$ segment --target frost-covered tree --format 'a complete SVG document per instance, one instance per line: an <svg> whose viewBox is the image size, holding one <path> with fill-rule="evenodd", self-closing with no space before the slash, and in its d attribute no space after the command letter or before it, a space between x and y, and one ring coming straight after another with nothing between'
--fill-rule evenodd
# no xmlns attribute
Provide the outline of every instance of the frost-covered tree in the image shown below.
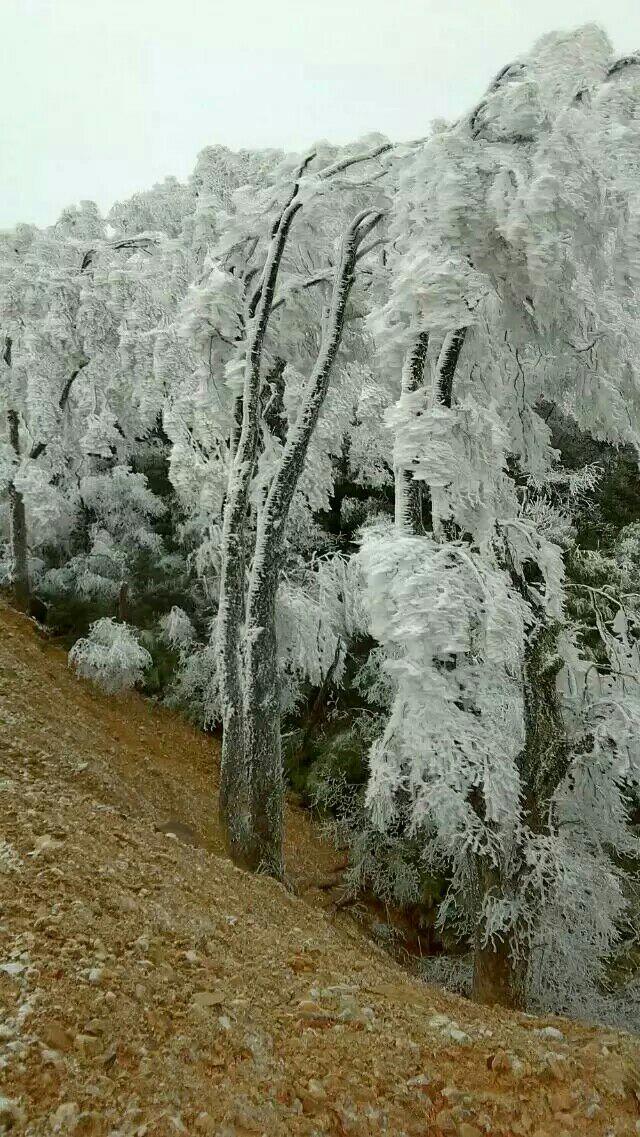
<svg viewBox="0 0 640 1137"><path fill-rule="evenodd" d="M639 152L637 59L615 61L603 32L590 26L569 35L548 36L526 57L502 71L478 107L457 124L439 130L407 164L390 227L394 250L388 294L372 322L382 353L401 375L401 395L388 420L395 437L396 525L369 529L363 543L373 633L384 647L395 694L385 731L372 749L368 804L376 826L420 838L427 864L452 874L442 913L475 947L474 991L480 1000L520 1003L529 991L542 1002L563 982L568 991L596 989L621 933L626 907L623 873L615 852L636 849L628 823L629 793L637 785L640 755L634 741L638 678L629 669L625 687L611 677L607 700L590 698L576 677L593 666L567 611L565 560L572 542L572 498L593 486L593 471L573 480L560 468L543 408L552 403L597 437L639 447L637 319L638 198L633 175ZM626 657L620 621L600 636L609 676L622 673L613 660Z"/></svg>
<svg viewBox="0 0 640 1137"><path fill-rule="evenodd" d="M251 244L265 247L255 269L251 268L244 298L233 273L227 287L236 301L235 347L225 367L231 382L241 368L242 386L237 386L231 421L228 470L221 543L220 595L217 635L223 727L221 810L233 855L239 862L282 876L282 818L283 790L280 729L281 699L277 659L276 604L287 522L327 391L331 372L340 346L358 258L367 252L367 240L382 216L379 209L370 206L358 211L341 238L336 263L312 273L307 281L288 280L282 270L295 219L303 209L308 226L326 214L330 180L363 161L372 162L389 147L381 143L369 151L348 154L314 172L315 152L301 163L291 183L278 186L266 241L252 238ZM288 312L287 295L327 282L331 290L319 341L311 347L311 374L299 387L299 401L294 413L287 407L286 340L302 333ZM269 364L269 323L281 306L278 352ZM255 524L248 517L255 485Z"/></svg>
<svg viewBox="0 0 640 1137"><path fill-rule="evenodd" d="M144 671L150 666L152 661L149 652L139 644L135 631L125 623L109 618L103 618L92 624L88 637L77 640L69 654L69 662L76 670L78 674L95 682L109 693L120 692L131 688L142 679Z"/></svg>
<svg viewBox="0 0 640 1137"><path fill-rule="evenodd" d="M638 56L615 60L603 32L591 27L543 39L530 54L504 69L475 109L458 123L435 125L428 140L395 147L377 135L344 149L321 142L308 157L207 147L185 184L172 178L114 206L105 220L90 202L67 210L53 227L0 233L0 520L7 543L2 572L25 608L31 592L46 601L53 626L75 639L71 662L114 687L139 683L182 708L204 727L223 722L221 815L235 860L281 876L282 774L280 720L302 739L329 689L348 681L369 704L351 741L370 750L366 809L357 808L353 878L373 880L380 896L414 902L427 872L449 883L440 918L473 950L476 996L573 1010L580 1000L615 1018L604 990L611 961L619 962L633 901L629 868L636 853L628 817L638 806L636 504L602 541L596 519L618 447L628 470L638 447L637 327L639 80Z"/></svg>

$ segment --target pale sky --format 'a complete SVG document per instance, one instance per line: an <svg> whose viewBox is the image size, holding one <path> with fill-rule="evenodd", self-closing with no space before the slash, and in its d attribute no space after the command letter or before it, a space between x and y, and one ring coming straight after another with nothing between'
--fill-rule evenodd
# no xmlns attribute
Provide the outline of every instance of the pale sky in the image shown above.
<svg viewBox="0 0 640 1137"><path fill-rule="evenodd" d="M103 209L171 173L185 179L202 147L219 142L234 148L271 146L298 150L323 137L343 144L375 129L397 140L423 135L433 117L455 118L477 100L497 69L521 53L542 33L595 20L604 26L620 54L640 48L640 0L206 0L0 0L0 228L21 221L51 224L65 205L89 197Z"/></svg>

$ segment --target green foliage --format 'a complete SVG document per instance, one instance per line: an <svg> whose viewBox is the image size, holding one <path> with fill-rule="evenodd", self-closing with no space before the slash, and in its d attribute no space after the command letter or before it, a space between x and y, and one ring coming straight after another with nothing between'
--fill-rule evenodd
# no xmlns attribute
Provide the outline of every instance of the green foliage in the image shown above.
<svg viewBox="0 0 640 1137"><path fill-rule="evenodd" d="M141 634L140 641L150 654L152 658L152 666L146 671L141 689L146 696L153 697L160 697L168 688L174 676L180 661L180 654L163 639L152 632L148 631Z"/></svg>

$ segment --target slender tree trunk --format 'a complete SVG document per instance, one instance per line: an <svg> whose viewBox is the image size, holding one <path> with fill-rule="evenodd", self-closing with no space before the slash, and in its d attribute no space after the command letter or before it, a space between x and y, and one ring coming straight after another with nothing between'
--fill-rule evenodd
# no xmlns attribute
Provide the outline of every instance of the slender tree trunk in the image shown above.
<svg viewBox="0 0 640 1137"><path fill-rule="evenodd" d="M525 1004L527 964L524 937L518 937L517 930L499 940L484 943L483 928L479 926L474 946L473 997L479 1002L517 1008ZM435 398L440 405L451 409L455 375L468 330L463 327L451 332L445 337L436 367ZM421 504L410 472L396 468L396 523L403 529L416 532L421 525ZM417 390L423 379L424 363L428 346L428 335L424 332L414 343L407 357L403 374L403 393ZM480 858L477 864L479 898L490 892L500 894L508 883L501 879L500 871ZM483 803L477 801L476 809L483 813ZM443 534L447 534L448 526L443 526Z"/></svg>
<svg viewBox="0 0 640 1137"><path fill-rule="evenodd" d="M8 491L9 501L9 537L11 564L10 579L14 603L20 610L29 611L31 595L28 562L28 538L24 498L12 478ZM17 410L10 408L7 412L7 422L9 442L18 463L20 459L19 415ZM8 370L8 377L12 375L12 336L5 335L1 358Z"/></svg>
<svg viewBox="0 0 640 1137"><path fill-rule="evenodd" d="M555 681L561 664L556 650L560 624L542 622L530 638L525 657L523 689L525 726L525 744L518 762L523 792L523 820L532 832L542 834L549 831L551 801L554 793L566 773L569 760L569 748ZM527 978L531 924L525 929L516 928L495 945L482 946L480 930L476 942L474 959L473 998L482 1003L498 1003L507 1007L520 1008L526 1006ZM479 869L481 887L485 894L490 891L499 895L507 888L513 896L519 889L517 853L511 879L505 882L494 867ZM534 898L527 898L530 908ZM519 582L521 592L524 586Z"/></svg>
<svg viewBox="0 0 640 1137"><path fill-rule="evenodd" d="M423 483L414 480L412 472L400 462L394 454L395 514L395 523L398 528L406 532L418 533L422 526L422 497ZM425 331L416 336L407 354L402 374L402 396L412 394L423 385L425 363L429 340L429 333Z"/></svg>
<svg viewBox="0 0 640 1137"><path fill-rule="evenodd" d="M247 602L246 633L246 662L244 712L244 741L250 788L251 843L249 861L251 867L279 878L283 875L282 839L283 835L283 781L280 724L280 699L275 612L287 516L328 387L331 370L342 338L346 305L354 280L355 261L359 244L377 223L380 215L367 211L355 218L345 236L334 284L329 315L318 358L307 386L305 398L297 419L289 433L283 454L258 521L255 551Z"/></svg>
<svg viewBox="0 0 640 1137"><path fill-rule="evenodd" d="M30 582L28 564L28 548L26 514L23 494L17 488L13 479L9 487L10 552L11 558L11 584L14 603L21 610L28 611L30 603ZM7 414L10 444L18 460L20 457L19 428L19 417L17 411L9 410Z"/></svg>
<svg viewBox="0 0 640 1137"><path fill-rule="evenodd" d="M118 595L117 610L117 621L124 623L129 623L129 587L128 582L123 580L121 583Z"/></svg>
<svg viewBox="0 0 640 1137"><path fill-rule="evenodd" d="M438 401L447 408L452 407L453 385L455 374L468 329L464 327L449 333L445 339L438 362L437 369L436 392Z"/></svg>
<svg viewBox="0 0 640 1137"><path fill-rule="evenodd" d="M531 634L525 657L524 690L525 722L525 746L519 761L519 765L524 795L525 818L530 828L537 833L547 832L550 824L549 812L553 795L566 773L571 759L557 686L557 677L562 665L557 647L561 626L558 622L549 622L543 619L535 632Z"/></svg>

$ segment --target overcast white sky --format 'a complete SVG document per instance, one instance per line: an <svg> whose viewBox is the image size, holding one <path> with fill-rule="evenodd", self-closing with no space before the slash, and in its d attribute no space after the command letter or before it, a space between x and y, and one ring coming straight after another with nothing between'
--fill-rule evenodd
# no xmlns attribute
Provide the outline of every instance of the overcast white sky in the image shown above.
<svg viewBox="0 0 640 1137"><path fill-rule="evenodd" d="M342 143L375 129L397 139L422 135L433 117L456 117L477 99L494 73L545 31L592 21L603 24L620 53L640 48L640 0L206 0L0 0L0 228L21 221L51 224L65 205L87 197L103 207L172 173L184 179L201 147L218 142L234 148L269 146L299 149L322 137Z"/></svg>

